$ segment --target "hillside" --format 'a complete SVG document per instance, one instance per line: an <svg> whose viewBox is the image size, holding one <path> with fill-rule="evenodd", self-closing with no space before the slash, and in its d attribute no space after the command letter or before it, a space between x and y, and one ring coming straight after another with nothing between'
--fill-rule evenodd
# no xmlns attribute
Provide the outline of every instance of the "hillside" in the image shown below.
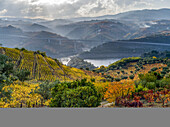
<svg viewBox="0 0 170 127"><path fill-rule="evenodd" d="M129 40L129 41L140 42L150 42L159 43L163 43L170 44L170 31L165 31L158 34L154 34L149 36L146 36L134 39Z"/></svg>
<svg viewBox="0 0 170 127"><path fill-rule="evenodd" d="M89 21L85 21L74 23L68 25L58 26L56 28L56 32L67 37L74 39L94 40L96 40L102 42L121 39L124 39L127 34L132 32L132 33L136 30L136 26L133 24L128 24L122 23L118 21L114 20L93 20Z"/></svg>
<svg viewBox="0 0 170 127"><path fill-rule="evenodd" d="M7 26L9 27L0 27L0 43L5 47L13 48L17 47L21 48L25 48L29 50L40 50L46 52L49 56L57 58L71 56L71 55L75 55L83 51L84 46L83 44L73 40L71 40L65 37L63 37L57 34L45 31L35 32L23 32L22 30L12 26Z"/></svg>
<svg viewBox="0 0 170 127"><path fill-rule="evenodd" d="M75 67L76 68L80 69L80 68L88 70L92 70L96 68L94 65L88 62L84 61L84 60L77 57L75 57L71 58L72 59L68 62L67 66Z"/></svg>
<svg viewBox="0 0 170 127"><path fill-rule="evenodd" d="M79 55L80 58L87 59L98 59L115 58L133 57L141 56L140 55L146 52L149 52L153 50L162 51L169 50L170 48L170 43L169 38L170 40L170 34L166 33L168 34L161 34L144 37L142 39L142 37L137 39L120 41L109 42L96 47L92 49L88 52L85 52Z"/></svg>
<svg viewBox="0 0 170 127"><path fill-rule="evenodd" d="M136 57L131 57L129 58L124 58L116 62L111 64L107 67L101 66L100 68L96 69L96 72L101 73L102 73L106 76L108 76L114 78L114 80L118 81L122 80L131 79L138 80L139 78L139 74L144 74L148 73L152 71L156 71L162 74L164 74L163 71L168 64L168 66L170 65L169 63L170 61L165 58L161 59L163 58L150 57L146 58Z"/></svg>
<svg viewBox="0 0 170 127"><path fill-rule="evenodd" d="M61 81L70 81L78 79L86 78L89 80L93 77L95 76L96 80L98 80L98 81L102 79L102 76L96 73L92 72L85 71L78 69L70 67L68 67L62 64L56 59L52 59L51 57L47 57L45 54L38 51L37 52L29 51L23 49L23 50L8 48L0 47L0 53L5 55L11 58L16 65L16 68L29 70L31 74L29 78L36 81L43 81L47 80L52 81L57 80L57 79Z"/></svg>

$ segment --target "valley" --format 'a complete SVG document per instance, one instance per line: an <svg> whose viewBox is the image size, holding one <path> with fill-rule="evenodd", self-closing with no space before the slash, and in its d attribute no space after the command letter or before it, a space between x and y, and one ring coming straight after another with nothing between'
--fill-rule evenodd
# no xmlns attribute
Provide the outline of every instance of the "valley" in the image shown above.
<svg viewBox="0 0 170 127"><path fill-rule="evenodd" d="M8 17L0 19L0 108L34 108L57 107L125 107L133 108L150 107L170 107L170 18L170 9L156 9L149 10L145 9L125 12L113 15L105 15L97 17L81 17L45 20L47 19L16 18Z"/></svg>

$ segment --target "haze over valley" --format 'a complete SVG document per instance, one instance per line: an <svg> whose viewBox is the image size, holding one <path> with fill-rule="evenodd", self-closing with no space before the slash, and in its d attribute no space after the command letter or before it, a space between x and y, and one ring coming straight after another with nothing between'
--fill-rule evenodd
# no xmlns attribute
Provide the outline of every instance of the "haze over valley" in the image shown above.
<svg viewBox="0 0 170 127"><path fill-rule="evenodd" d="M102 65L102 61L106 58L108 62L103 64L108 65L110 61L114 61L118 59L126 57L139 56L143 53L155 50L161 51L168 50L170 45L169 41L170 31L170 9L166 8L162 8L160 9L145 9L125 11L120 13L114 14L104 14L101 16L92 16L62 17L53 17L53 19L47 18L38 18L37 19L35 15L34 18L21 16L16 17L4 16L9 13L4 11L4 15L0 19L0 42L4 47L17 48L25 48L29 50L46 52L48 56L59 59L66 64L68 63L73 56L77 56L90 62L91 60L97 66ZM97 59L98 63L95 62Z"/></svg>

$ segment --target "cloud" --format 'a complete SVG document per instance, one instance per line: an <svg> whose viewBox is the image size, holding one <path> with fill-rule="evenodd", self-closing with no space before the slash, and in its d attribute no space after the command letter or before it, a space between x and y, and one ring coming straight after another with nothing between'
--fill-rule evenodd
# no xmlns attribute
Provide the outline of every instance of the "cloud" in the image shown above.
<svg viewBox="0 0 170 127"><path fill-rule="evenodd" d="M165 8L170 7L170 3L169 0L47 0L0 0L0 8L2 8L2 10L0 10L0 16L4 16L25 17L32 17L53 18L65 18L87 16L99 16L109 14L114 14L131 10L142 9L161 8Z"/></svg>
<svg viewBox="0 0 170 127"><path fill-rule="evenodd" d="M5 9L4 9L0 11L0 15L3 15L7 13L8 11Z"/></svg>

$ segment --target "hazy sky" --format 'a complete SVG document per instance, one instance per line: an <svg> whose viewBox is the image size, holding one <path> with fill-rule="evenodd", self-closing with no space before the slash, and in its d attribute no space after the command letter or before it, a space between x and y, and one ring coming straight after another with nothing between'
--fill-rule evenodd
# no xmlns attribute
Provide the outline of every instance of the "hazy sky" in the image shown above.
<svg viewBox="0 0 170 127"><path fill-rule="evenodd" d="M122 12L131 10L144 9L151 9L166 8L170 8L170 0L0 0L0 15L1 17L5 16L14 17L18 17L47 18L51 19L60 18L81 17L94 16L98 16L110 14L114 14Z"/></svg>

